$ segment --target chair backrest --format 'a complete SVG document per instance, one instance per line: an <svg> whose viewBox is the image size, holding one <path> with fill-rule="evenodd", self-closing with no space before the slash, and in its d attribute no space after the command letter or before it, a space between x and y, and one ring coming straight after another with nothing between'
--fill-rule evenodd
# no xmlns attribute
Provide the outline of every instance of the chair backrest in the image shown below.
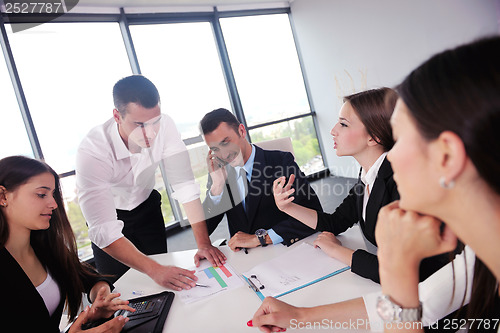
<svg viewBox="0 0 500 333"><path fill-rule="evenodd" d="M285 138L280 138L272 140L263 141L254 143L257 147L258 146L263 149L270 150L279 150L289 152L295 157L291 138L289 137L283 137Z"/></svg>

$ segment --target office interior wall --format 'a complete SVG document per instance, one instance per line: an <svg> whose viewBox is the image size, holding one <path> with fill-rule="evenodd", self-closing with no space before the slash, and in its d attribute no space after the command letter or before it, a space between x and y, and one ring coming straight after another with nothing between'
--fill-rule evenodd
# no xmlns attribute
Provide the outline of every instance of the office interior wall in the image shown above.
<svg viewBox="0 0 500 333"><path fill-rule="evenodd" d="M357 177L359 167L352 157L337 157L333 148L333 143L330 131L338 118L338 113L342 103L342 96L357 91L384 86L392 87L397 84L413 69L433 54L480 37L499 33L500 0L482 0L478 1L462 0L379 0L375 1L357 0L296 0L291 3L291 15L296 37L311 95L312 103L317 113L319 136L324 145L326 159L331 172L335 175L350 177Z"/></svg>

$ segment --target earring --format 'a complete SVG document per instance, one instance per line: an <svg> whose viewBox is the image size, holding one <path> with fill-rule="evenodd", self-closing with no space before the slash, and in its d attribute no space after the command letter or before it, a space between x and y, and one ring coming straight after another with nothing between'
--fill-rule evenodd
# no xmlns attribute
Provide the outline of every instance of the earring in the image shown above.
<svg viewBox="0 0 500 333"><path fill-rule="evenodd" d="M446 183L446 181L445 176L443 176L439 179L439 183L442 188L447 189L452 189L454 187L455 183L452 179L449 183Z"/></svg>
<svg viewBox="0 0 500 333"><path fill-rule="evenodd" d="M8 203L4 202L3 201L2 206L6 207L8 205L6 204Z"/></svg>

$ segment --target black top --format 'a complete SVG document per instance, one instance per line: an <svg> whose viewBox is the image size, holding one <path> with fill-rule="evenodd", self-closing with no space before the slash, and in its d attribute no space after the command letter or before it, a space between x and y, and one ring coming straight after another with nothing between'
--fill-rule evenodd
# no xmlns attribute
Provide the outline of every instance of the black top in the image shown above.
<svg viewBox="0 0 500 333"><path fill-rule="evenodd" d="M379 210L384 206L400 198L396 184L393 178L393 172L390 162L385 158L379 170L368 200L366 208L366 222L362 217L364 190L364 185L359 177L357 182L350 190L348 195L333 213L318 212L317 231L328 231L337 235L345 231L356 223L359 222L362 231L367 240L374 245L377 246L375 238L375 229ZM361 249L357 249L353 254L351 268L352 272L376 282L380 284L379 273L378 260L377 256ZM446 264L450 259L448 254L428 258L423 260L420 267L420 281L422 281Z"/></svg>
<svg viewBox="0 0 500 333"><path fill-rule="evenodd" d="M236 170L227 164L226 168L227 174L226 186L223 192L221 200L217 205L210 199L209 193L213 180L209 177L207 187L207 195L203 204L205 212L209 235L213 232L222 219L226 214L228 222L230 235L233 236L238 230L252 235L258 229L272 229L283 238L283 244L288 246L301 239L314 233L314 230L279 210L275 203L272 189L274 180L282 176L288 177L294 173L296 177L293 186L295 190L293 202L312 209L321 211L322 207L316 194L296 163L292 154L288 152L264 150L254 145L256 151L251 180L248 186L248 193L245 199L246 212L238 196L238 189L236 181Z"/></svg>
<svg viewBox="0 0 500 333"><path fill-rule="evenodd" d="M65 298L62 296L59 304L54 313L50 316L43 299L21 267L6 249L3 246L0 250L0 266L3 270L0 274L0 285L3 289L2 296L4 300L0 305L0 318L6 319L1 325L3 327L12 326L16 327L15 332L55 332L60 333L59 326L65 301ZM102 278L96 278L90 275L82 274L86 294L88 294L93 286L100 280L108 281ZM61 296L65 294L65 290L61 290ZM62 285L58 282L59 289ZM114 288L110 283L111 289Z"/></svg>

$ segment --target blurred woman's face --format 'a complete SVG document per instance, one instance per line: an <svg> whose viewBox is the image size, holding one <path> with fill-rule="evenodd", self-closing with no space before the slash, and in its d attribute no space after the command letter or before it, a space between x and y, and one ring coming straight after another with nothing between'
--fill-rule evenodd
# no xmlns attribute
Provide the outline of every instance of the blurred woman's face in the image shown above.
<svg viewBox="0 0 500 333"><path fill-rule="evenodd" d="M391 123L395 140L395 144L388 154L387 158L391 163L400 196L400 207L404 209L432 215L432 208L435 203L439 201L439 197L442 191L439 185L437 171L433 169L430 159L431 153L429 147L433 144L424 139L419 132L414 121L411 117L408 108L400 98L396 104L395 110L391 118Z"/></svg>

